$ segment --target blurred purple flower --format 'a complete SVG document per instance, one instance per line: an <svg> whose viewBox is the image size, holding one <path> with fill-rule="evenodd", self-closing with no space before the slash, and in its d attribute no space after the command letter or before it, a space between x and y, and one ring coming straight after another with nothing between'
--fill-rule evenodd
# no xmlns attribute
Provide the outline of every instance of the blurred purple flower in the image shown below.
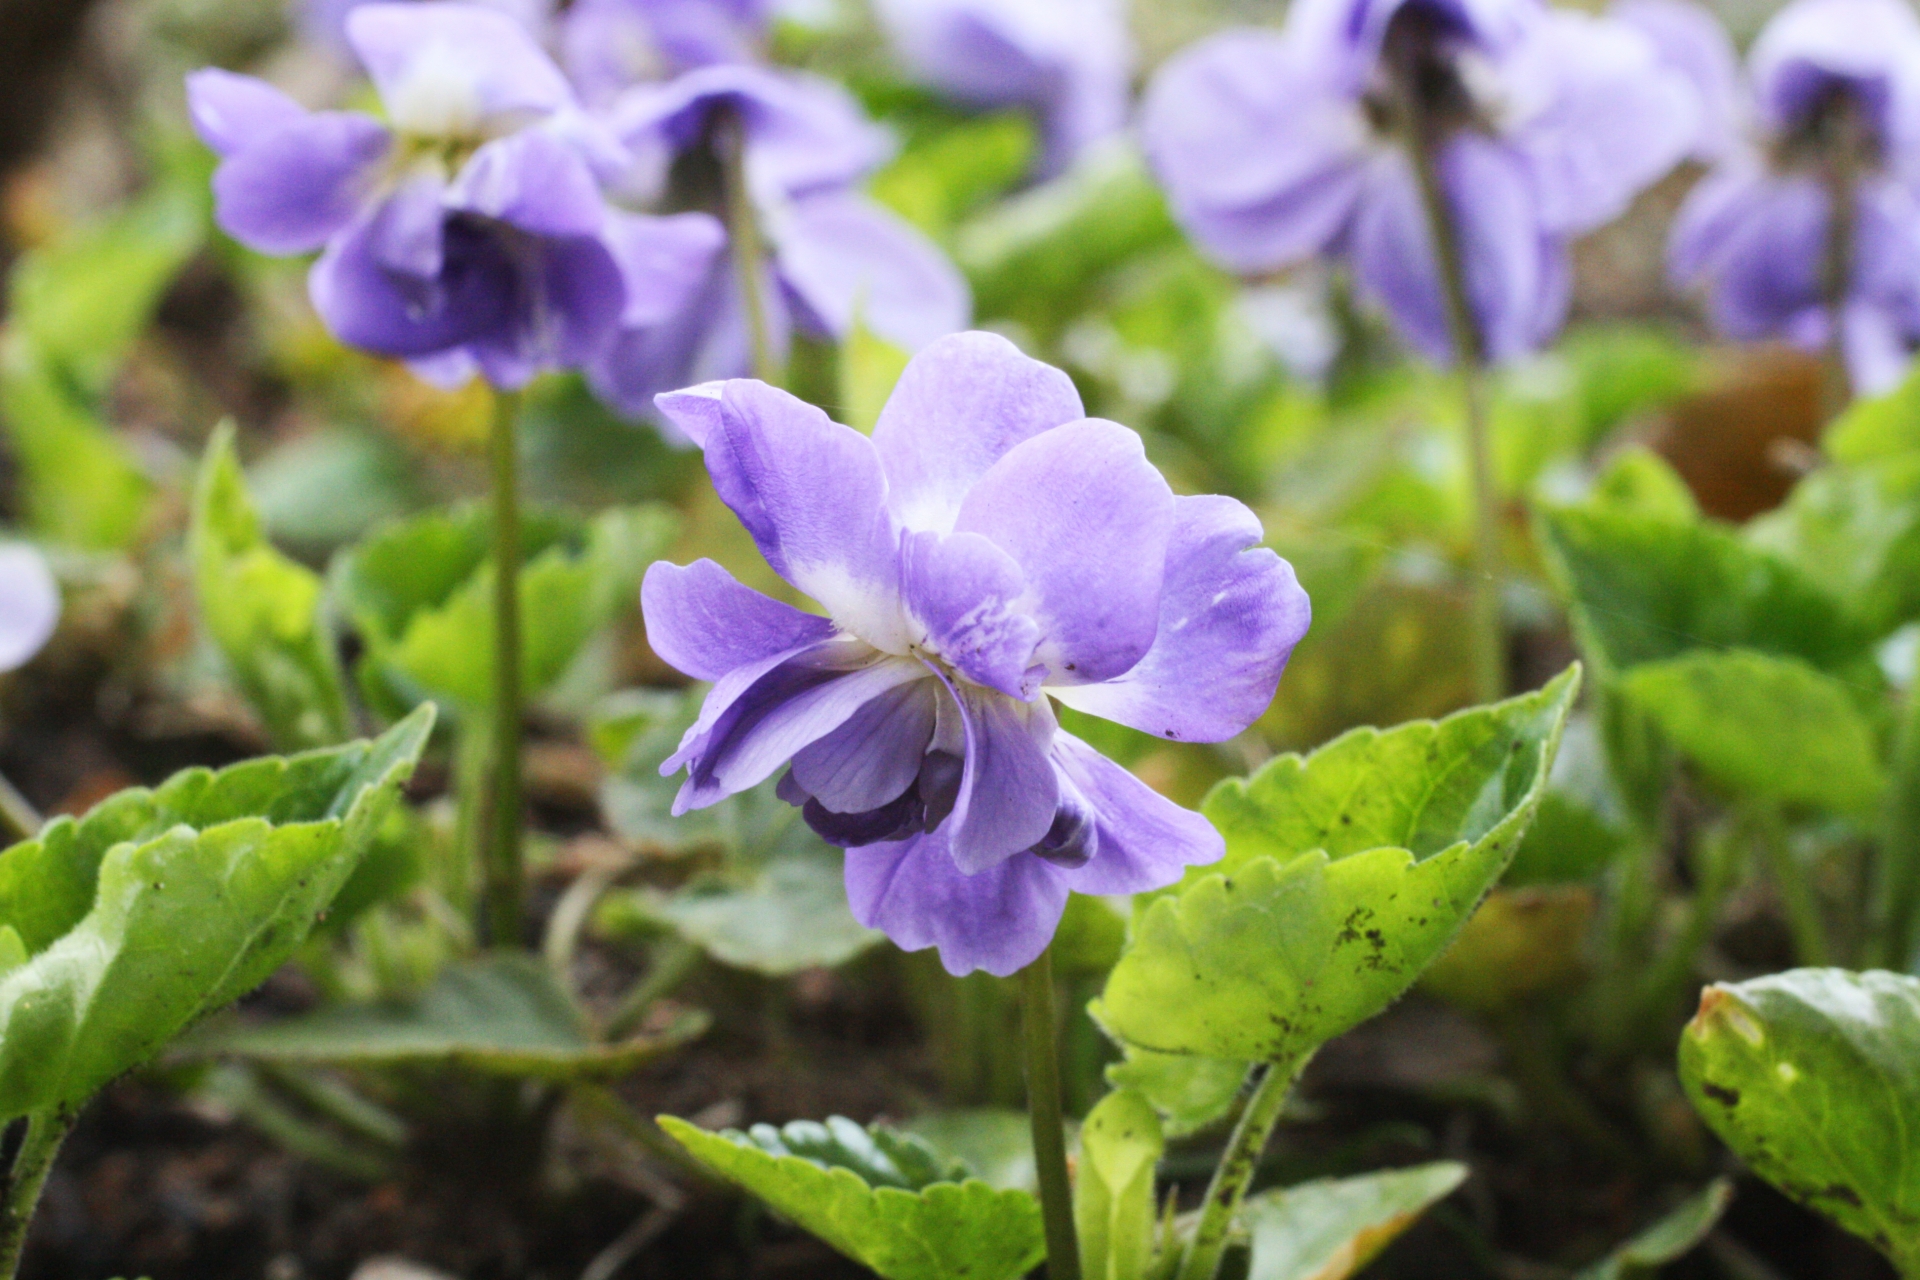
<svg viewBox="0 0 1920 1280"><path fill-rule="evenodd" d="M1065 168L1087 145L1117 131L1127 120L1133 53L1124 0L877 0L876 12L894 48L911 74L935 89L971 107L1023 107L1039 115L1047 142L1040 167L1050 174Z"/></svg>
<svg viewBox="0 0 1920 1280"><path fill-rule="evenodd" d="M662 396L661 408L702 446L716 486L778 573L825 608L826 618L804 613L744 587L713 561L651 567L641 592L649 642L667 662L715 686L664 772L689 771L674 811L703 807L759 783L790 763L778 790L826 840L847 848L846 881L855 916L910 950L936 946L948 971L1009 974L1036 958L1052 936L1070 891L1115 895L1159 888L1222 854L1222 839L1201 816L1174 805L1058 726L1052 700L1175 741L1219 741L1243 730L1267 707L1290 652L1308 627L1309 603L1286 563L1264 547L1254 513L1228 497L1174 497L1128 428L1086 417L1070 379L993 335L969 332L940 339L911 361L869 439L764 383L741 379Z"/></svg>
<svg viewBox="0 0 1920 1280"><path fill-rule="evenodd" d="M1831 342L1833 304L1829 259L1835 165L1846 166L1854 213L1840 311L1840 342L1856 391L1872 394L1897 384L1920 337L1920 153L1920 22L1899 0L1798 0L1771 20L1752 48L1748 66L1753 105L1762 135L1758 146L1741 146L1691 192L1676 221L1668 258L1677 284L1706 286L1713 320L1724 333L1739 340L1779 337L1812 351Z"/></svg>
<svg viewBox="0 0 1920 1280"><path fill-rule="evenodd" d="M563 60L579 94L592 105L603 105L630 87L715 63L754 61L759 52L773 6L771 0L576 0L561 18L560 43Z"/></svg>
<svg viewBox="0 0 1920 1280"><path fill-rule="evenodd" d="M379 93L390 124L357 112L309 112L260 80L210 68L189 76L189 102L197 132L223 159L213 179L217 220L234 238L263 253L292 254L323 250L308 279L313 304L334 335L353 346L411 360L427 377L460 381L477 369L498 387L517 387L545 367L581 365L606 349L627 303L622 270L605 238L609 215L600 185L631 163L616 139L582 112L563 76L520 24L496 11L466 3L361 4L347 18L349 40Z"/></svg>
<svg viewBox="0 0 1920 1280"><path fill-rule="evenodd" d="M1738 57L1723 25L1713 13L1691 0L1617 0L1608 11L1611 16L1640 30L1654 43L1661 61L1684 76L1694 88L1700 112L1692 159L1710 163L1724 157L1740 142L1748 117Z"/></svg>
<svg viewBox="0 0 1920 1280"><path fill-rule="evenodd" d="M375 0L304 0L301 9L299 27L306 39L345 56L352 56L353 50L347 31L347 17L352 10ZM470 2L498 11L512 18L537 38L543 35L553 15L556 0L470 0Z"/></svg>
<svg viewBox="0 0 1920 1280"><path fill-rule="evenodd" d="M744 64L711 65L662 84L637 87L623 95L609 118L638 161L625 186L626 199L681 211L675 222L678 250L658 254L656 279L671 276L673 287L651 295L647 308L630 308L615 342L590 370L596 393L623 413L647 414L657 394L699 382L744 375L750 365L743 299L719 215L724 212L713 135L718 112L734 113L744 133L746 179L768 256L765 305L776 346L784 353L792 330L839 340L859 324L910 352L967 324L971 303L966 283L940 250L903 220L857 191L853 185L891 155L892 138L867 118L844 88L819 78ZM648 228L654 244L660 243L657 218Z"/></svg>
<svg viewBox="0 0 1920 1280"><path fill-rule="evenodd" d="M61 595L44 559L35 548L22 543L0 543L0 672L11 671L25 664L42 648L53 633L61 612Z"/></svg>
<svg viewBox="0 0 1920 1280"><path fill-rule="evenodd" d="M1436 167L1462 252L1468 292L1485 354L1498 360L1531 350L1553 334L1564 319L1570 283L1567 243L1621 213L1640 189L1666 172L1694 146L1700 109L1694 89L1641 32L1616 20L1541 7L1532 0L1299 0L1284 31L1234 30L1208 39L1172 59L1153 80L1142 122L1147 150L1187 231L1221 264L1248 275L1267 274L1321 254L1346 260L1364 297L1386 309L1410 344L1438 361L1452 357L1444 299L1416 177L1403 140L1408 91L1443 131Z"/></svg>

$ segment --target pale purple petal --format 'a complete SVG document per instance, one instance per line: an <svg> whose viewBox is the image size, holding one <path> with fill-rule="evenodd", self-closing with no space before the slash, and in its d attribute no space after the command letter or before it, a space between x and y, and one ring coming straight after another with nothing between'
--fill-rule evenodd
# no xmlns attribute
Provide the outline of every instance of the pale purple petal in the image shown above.
<svg viewBox="0 0 1920 1280"><path fill-rule="evenodd" d="M1047 755L1057 725L1049 702L1043 698L1028 704L968 684L947 685L959 703L965 738L964 771L953 812L940 829L949 832L949 847L956 866L970 874L981 872L1035 845L1049 832L1057 806L1058 785Z"/></svg>
<svg viewBox="0 0 1920 1280"><path fill-rule="evenodd" d="M1019 567L1007 553L979 534L919 532L907 534L902 545L902 595L910 616L925 629L923 644L973 682L1028 701L1037 694L1040 672L1032 663L1041 629L1032 619L1013 609L1026 584Z"/></svg>
<svg viewBox="0 0 1920 1280"><path fill-rule="evenodd" d="M554 132L530 127L486 143L476 151L447 189L443 200L448 210L463 211L498 220L537 236L593 236L601 231L606 211L598 183L588 162Z"/></svg>
<svg viewBox="0 0 1920 1280"><path fill-rule="evenodd" d="M717 492L749 530L766 560L789 582L821 603L843 627L891 653L906 651L899 608L899 537L885 505L886 482L871 440L788 394L751 379L722 383L718 418L702 444Z"/></svg>
<svg viewBox="0 0 1920 1280"><path fill-rule="evenodd" d="M390 147L389 134L376 120L358 113L330 112L301 116L249 141L248 145L230 153L213 176L217 221L231 236L259 252L271 254L294 254L317 250L352 221Z"/></svg>
<svg viewBox="0 0 1920 1280"><path fill-rule="evenodd" d="M61 595L44 559L34 547L19 543L0 544L0 671L12 671L34 657L53 634L61 612Z"/></svg>
<svg viewBox="0 0 1920 1280"><path fill-rule="evenodd" d="M910 360L880 414L872 438L889 481L889 502L904 528L941 531L951 529L968 489L1011 448L1040 432L1084 418L1084 407L1072 380L1060 370L1024 355L1004 336L976 331L950 335L929 345Z"/></svg>
<svg viewBox="0 0 1920 1280"><path fill-rule="evenodd" d="M1758 156L1742 150L1694 185L1677 213L1668 243L1668 275L1676 285L1687 287L1697 282L1721 254L1723 245L1751 218L1757 216L1768 197L1771 180Z"/></svg>
<svg viewBox="0 0 1920 1280"><path fill-rule="evenodd" d="M522 24L506 14L475 4L443 0L433 3L368 3L357 6L346 18L347 36L399 131L423 137L473 136L501 124L522 124L572 105L576 99L562 74Z"/></svg>
<svg viewBox="0 0 1920 1280"><path fill-rule="evenodd" d="M1506 140L1524 159L1532 174L1540 229L1553 234L1582 234L1618 217L1639 191L1669 171L1692 149L1702 127L1700 99L1682 74L1661 62L1655 44L1636 28L1609 18L1558 10L1545 15L1497 66L1504 96L1522 105L1504 125Z"/></svg>
<svg viewBox="0 0 1920 1280"><path fill-rule="evenodd" d="M739 583L726 569L708 558L683 567L660 561L649 567L642 584L641 601L649 646L669 665L695 679L717 681L733 670L830 639L836 631L830 620L805 613Z"/></svg>
<svg viewBox="0 0 1920 1280"><path fill-rule="evenodd" d="M1175 498L1173 533L1168 548L1158 630L1152 647L1137 666L1112 681L1052 690L1065 705L1171 740L1213 742L1241 733L1268 708L1291 651L1308 630L1311 604L1287 562L1259 543L1263 532L1256 516L1240 502L1220 495Z"/></svg>
<svg viewBox="0 0 1920 1280"><path fill-rule="evenodd" d="M1009 450L982 476L963 501L955 529L980 533L1008 552L1024 573L1032 603L1025 609L1040 625L1043 637L1034 659L1050 668L1050 683L1085 683L1110 679L1133 667L1147 653L1157 629L1165 553L1173 522L1173 499L1166 482L1146 459L1140 437L1123 426L1096 419L1087 419L1038 434Z"/></svg>
<svg viewBox="0 0 1920 1280"><path fill-rule="evenodd" d="M840 726L794 754L792 779L812 798L834 814L860 815L899 799L916 780L936 725L936 699L941 687L931 674L923 671L923 678L890 688L858 709Z"/></svg>
<svg viewBox="0 0 1920 1280"><path fill-rule="evenodd" d="M754 61L767 16L765 3L727 3L722 0L576 0L563 17L560 40L567 70L584 99L597 105L606 103L624 89L643 82L663 79L677 72L719 62Z"/></svg>
<svg viewBox="0 0 1920 1280"><path fill-rule="evenodd" d="M1346 229L1360 194L1368 136L1358 103L1330 88L1324 69L1305 62L1294 45L1278 32L1235 30L1216 35L1175 56L1155 75L1142 110L1142 140L1182 225L1210 255L1231 269L1247 272L1271 271L1327 249Z"/></svg>
<svg viewBox="0 0 1920 1280"><path fill-rule="evenodd" d="M1607 10L1611 16L1638 29L1654 42L1661 61L1684 76L1693 90L1699 110L1696 135L1690 156L1704 162L1718 161L1736 148L1749 111L1743 94L1737 55L1722 23L1710 10L1691 0L1618 0Z"/></svg>
<svg viewBox="0 0 1920 1280"><path fill-rule="evenodd" d="M207 146L224 158L307 118L310 113L280 90L258 78L215 68L204 68L186 76L188 110L194 130Z"/></svg>
<svg viewBox="0 0 1920 1280"><path fill-rule="evenodd" d="M490 236L448 229L443 269L430 278L412 278L391 269L375 255L378 217L365 217L331 242L308 277L312 304L334 336L345 343L382 354L405 357L433 355L467 343L489 329L507 324L517 295L514 265Z"/></svg>
<svg viewBox="0 0 1920 1280"><path fill-rule="evenodd" d="M605 350L615 334L624 302L621 272L604 243L598 237L557 237L529 240L517 246L514 302L503 323L476 334L468 345L494 387L516 389L546 369L582 367ZM450 247L461 224L457 220L449 228Z"/></svg>
<svg viewBox="0 0 1920 1280"><path fill-rule="evenodd" d="M937 338L963 329L971 313L971 296L966 282L942 251L910 224L863 195L849 190L812 194L780 208L766 222L780 277L824 335L843 340L857 323L895 346L914 352Z"/></svg>
<svg viewBox="0 0 1920 1280"><path fill-rule="evenodd" d="M1467 277L1467 289L1485 355L1497 360L1523 353L1535 345L1541 325L1542 299L1554 282L1546 260L1556 250L1539 231L1534 193L1523 161L1500 143L1474 134L1460 134L1443 150L1440 166L1441 182L1448 196ZM1376 158L1368 174L1368 191L1354 231L1353 264L1362 295L1386 310L1409 343L1433 360L1445 362L1453 358L1444 299L1417 183L1405 157L1395 154Z"/></svg>
<svg viewBox="0 0 1920 1280"><path fill-rule="evenodd" d="M689 773L672 807L675 815L706 806L763 782L804 748L842 725L863 706L893 688L926 678L926 668L914 660L873 656L870 649L864 664L848 670L835 654L816 660L804 656L791 659L752 685L726 708L691 753L685 744L672 760L685 760Z"/></svg>
<svg viewBox="0 0 1920 1280"><path fill-rule="evenodd" d="M1756 40L1749 55L1749 69L1762 126L1775 131L1792 131L1836 83L1847 87L1867 109L1880 142L1897 154L1920 140L1915 131L1916 108L1920 108L1920 21L1901 0L1798 0L1775 14Z"/></svg>
<svg viewBox="0 0 1920 1280"><path fill-rule="evenodd" d="M947 842L948 829L898 842L847 850L845 876L850 908L861 924L882 930L905 951L937 947L943 966L956 977L979 969L1005 978L1037 959L1051 940L1067 903L1066 872L1031 854L1018 854L974 875L963 874L955 864Z"/></svg>
<svg viewBox="0 0 1920 1280"><path fill-rule="evenodd" d="M681 313L706 282L718 256L726 247L726 231L716 217L703 213L686 213L662 217L609 212L605 239L621 268L627 296L621 325L636 328L657 324Z"/></svg>
<svg viewBox="0 0 1920 1280"><path fill-rule="evenodd" d="M1094 816L1097 851L1085 864L1066 872L1066 885L1075 892L1096 895L1131 894L1161 889L1179 880L1187 867L1215 862L1224 855L1224 839L1205 817L1170 801L1077 738L1060 731L1055 737L1051 756L1063 779L1063 790L1073 788Z"/></svg>
<svg viewBox="0 0 1920 1280"><path fill-rule="evenodd" d="M373 213L373 223L368 229L369 251L381 267L425 282L439 276L445 264L445 236L447 217L442 202L446 185L437 166L423 164L404 174Z"/></svg>
<svg viewBox="0 0 1920 1280"><path fill-rule="evenodd" d="M1418 7L1430 12L1453 37L1488 53L1500 54L1522 38L1545 9L1537 0L1296 0L1288 12L1288 34L1299 43L1303 56L1334 74L1351 94L1365 90L1378 60L1390 22L1404 8Z"/></svg>
<svg viewBox="0 0 1920 1280"><path fill-rule="evenodd" d="M1871 304L1857 303L1848 307L1844 315L1843 348L1853 393L1862 397L1883 395L1899 387L1909 374L1916 335L1911 324L1904 324L1886 309Z"/></svg>
<svg viewBox="0 0 1920 1280"><path fill-rule="evenodd" d="M740 64L701 67L663 85L642 85L622 95L611 116L620 138L639 149L651 138L663 140L673 150L686 150L706 140L714 111L724 108L737 112L745 129L750 177L757 192L763 186L790 196L849 183L882 164L894 150L890 135L866 119L856 100L840 85L817 76Z"/></svg>

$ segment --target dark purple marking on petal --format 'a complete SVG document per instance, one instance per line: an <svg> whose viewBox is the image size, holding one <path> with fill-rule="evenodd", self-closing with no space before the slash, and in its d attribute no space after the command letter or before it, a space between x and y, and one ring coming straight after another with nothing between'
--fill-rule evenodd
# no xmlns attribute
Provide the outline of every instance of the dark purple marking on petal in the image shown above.
<svg viewBox="0 0 1920 1280"><path fill-rule="evenodd" d="M937 683L929 676L887 690L853 713L842 725L794 754L793 775L799 785L827 810L842 814L859 814L884 806L906 793L916 780L935 727Z"/></svg>

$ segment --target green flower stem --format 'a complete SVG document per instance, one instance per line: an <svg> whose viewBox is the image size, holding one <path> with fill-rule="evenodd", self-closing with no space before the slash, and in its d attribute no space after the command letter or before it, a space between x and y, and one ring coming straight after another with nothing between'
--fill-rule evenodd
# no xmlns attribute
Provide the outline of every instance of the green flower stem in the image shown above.
<svg viewBox="0 0 1920 1280"><path fill-rule="evenodd" d="M1770 874L1785 910L1799 966L1822 967L1831 963L1832 954L1817 894L1809 876L1793 854L1784 823L1777 811L1771 809L1756 815L1754 825L1757 841L1768 861Z"/></svg>
<svg viewBox="0 0 1920 1280"><path fill-rule="evenodd" d="M519 584L521 545L518 494L516 422L520 407L519 393L496 393L490 446L494 511L494 668L493 783L489 815L492 829L483 863L484 901L488 940L496 947L514 947L520 944L524 890L521 735L522 731L521 643Z"/></svg>
<svg viewBox="0 0 1920 1280"><path fill-rule="evenodd" d="M1294 1082L1306 1061L1305 1057L1289 1064L1262 1062L1252 1065L1244 1089L1248 1099L1206 1192L1198 1224L1182 1258L1176 1280L1214 1280L1219 1271L1234 1220L1247 1191L1260 1158L1279 1119Z"/></svg>
<svg viewBox="0 0 1920 1280"><path fill-rule="evenodd" d="M1710 937L1724 901L1738 882L1746 860L1748 831L1738 824L1706 833L1699 843L1694 878L1696 886L1681 926L1670 945L1658 956L1639 988L1630 1022L1637 1029L1666 1037L1671 1017L1682 995L1694 985L1697 962ZM1621 952L1622 972L1632 972L1632 965Z"/></svg>
<svg viewBox="0 0 1920 1280"><path fill-rule="evenodd" d="M1080 1263L1065 1148L1061 1086L1059 1078L1051 956L1050 948L1022 971L1020 979L1024 1004L1023 1034L1026 1058L1028 1102L1047 1246L1047 1269L1049 1280L1080 1280Z"/></svg>
<svg viewBox="0 0 1920 1280"><path fill-rule="evenodd" d="M725 210L734 269L742 293L749 334L754 377L777 386L781 373L774 349L766 308L764 248L747 178L745 126L737 110L724 110L717 115L713 128L713 139L723 170Z"/></svg>
<svg viewBox="0 0 1920 1280"><path fill-rule="evenodd" d="M1909 692L1906 713L1895 745L1878 856L1879 873L1878 920L1871 959L1877 966L1905 972L1914 953L1916 917L1920 917L1920 684Z"/></svg>
<svg viewBox="0 0 1920 1280"><path fill-rule="evenodd" d="M29 840L37 836L43 824L43 818L32 805L13 785L10 780L0 774L0 830L10 843Z"/></svg>
<svg viewBox="0 0 1920 1280"><path fill-rule="evenodd" d="M1486 400L1484 347L1472 311L1461 250L1438 169L1438 156L1444 137L1414 85L1418 75L1410 69L1401 75L1408 147L1441 280L1451 345L1459 375L1466 422L1473 507L1473 562L1470 639L1477 700L1483 703L1500 700L1506 693L1505 638L1500 595L1499 497L1492 463Z"/></svg>
<svg viewBox="0 0 1920 1280"><path fill-rule="evenodd" d="M62 1143L71 1127L72 1118L60 1110L30 1114L21 1146L7 1177L4 1204L0 1209L0 1280L12 1280L17 1275L29 1227L46 1180Z"/></svg>

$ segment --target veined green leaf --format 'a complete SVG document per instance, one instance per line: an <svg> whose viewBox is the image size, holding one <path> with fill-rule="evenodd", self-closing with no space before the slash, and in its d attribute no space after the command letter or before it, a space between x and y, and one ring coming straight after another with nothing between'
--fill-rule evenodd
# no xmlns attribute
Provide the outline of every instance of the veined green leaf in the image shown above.
<svg viewBox="0 0 1920 1280"><path fill-rule="evenodd" d="M803 1228L887 1280L1016 1280L1040 1262L1045 1253L1039 1203L1024 1191L997 1190L943 1162L920 1142L878 1127L866 1129L838 1117L822 1124L800 1121L780 1129L759 1125L748 1133L709 1133L674 1117L661 1116L658 1123L703 1164L758 1197Z"/></svg>
<svg viewBox="0 0 1920 1280"><path fill-rule="evenodd" d="M221 771L187 770L157 789L121 792L79 820L56 818L38 838L0 853L0 922L15 931L30 958L0 978L0 1116L77 1105L118 1074L149 1057L191 1022L252 989L288 957L343 886L417 760L432 725L433 709L426 706L379 739L289 758L259 758Z"/></svg>
<svg viewBox="0 0 1920 1280"><path fill-rule="evenodd" d="M1248 1280L1343 1280L1363 1267L1434 1204L1451 1193L1467 1177L1468 1168L1455 1162L1438 1163L1347 1178L1315 1181L1250 1197L1240 1211L1252 1241Z"/></svg>
<svg viewBox="0 0 1920 1280"><path fill-rule="evenodd" d="M1654 724L1678 751L1695 762L1709 780L1734 793L1786 804L1805 804L1843 813L1870 812L1885 788L1874 730L1846 685L1796 659L1749 651L1720 652L1697 650L1676 658L1644 664L1627 672L1620 682L1620 694Z"/></svg>
<svg viewBox="0 0 1920 1280"><path fill-rule="evenodd" d="M595 1042L581 1012L539 959L521 954L499 954L448 967L417 1001L326 1007L298 1017L257 1024L231 1023L199 1031L179 1047L191 1056L229 1055L292 1064L453 1066L493 1075L566 1081L617 1078L699 1036L709 1023L706 1014L690 1010L664 1031L614 1043Z"/></svg>
<svg viewBox="0 0 1920 1280"><path fill-rule="evenodd" d="M1801 969L1736 984L1714 984L1703 993L1700 1008L1680 1039L1679 1062L1683 1084L1701 1117L1759 1175L1788 1195L1876 1245L1906 1277L1920 1276L1920 1085L1920 979L1884 972L1853 973L1835 969Z"/></svg>
<svg viewBox="0 0 1920 1280"><path fill-rule="evenodd" d="M1416 722L1388 731L1356 730L1308 757L1280 756L1244 783L1230 779L1210 796L1204 811L1227 838L1224 862L1191 871L1179 887L1145 902L1129 944L1092 1012L1116 1038L1140 1047L1239 1061L1291 1061L1382 1010L1408 988L1447 945L1505 870L1544 787L1580 678L1575 667L1539 692L1433 722Z"/></svg>
<svg viewBox="0 0 1920 1280"><path fill-rule="evenodd" d="M189 548L203 622L228 661L241 688L280 747L294 749L335 744L351 736L351 720L337 656L322 613L322 583L312 571L280 554L264 537L235 453L231 423L216 430L196 484Z"/></svg>

